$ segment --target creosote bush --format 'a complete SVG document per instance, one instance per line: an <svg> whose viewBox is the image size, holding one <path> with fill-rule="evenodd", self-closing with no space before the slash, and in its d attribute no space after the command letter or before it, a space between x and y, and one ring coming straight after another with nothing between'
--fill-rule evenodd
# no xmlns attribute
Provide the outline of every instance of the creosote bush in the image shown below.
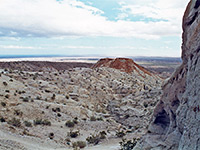
<svg viewBox="0 0 200 150"><path fill-rule="evenodd" d="M51 126L51 122L50 121L46 119L44 120L40 119L36 119L35 121L34 119L34 125L42 125Z"/></svg>
<svg viewBox="0 0 200 150"><path fill-rule="evenodd" d="M90 121L96 121L97 120L95 116L91 116L90 119Z"/></svg>
<svg viewBox="0 0 200 150"><path fill-rule="evenodd" d="M6 121L4 117L0 117L0 122L6 122Z"/></svg>
<svg viewBox="0 0 200 150"><path fill-rule="evenodd" d="M74 124L78 124L78 118L76 116L73 120Z"/></svg>
<svg viewBox="0 0 200 150"><path fill-rule="evenodd" d="M32 127L32 123L28 121L24 121L24 125L27 127Z"/></svg>
<svg viewBox="0 0 200 150"><path fill-rule="evenodd" d="M86 142L84 141L78 141L73 143L72 144L73 148L75 149L80 148L81 149L86 147Z"/></svg>
<svg viewBox="0 0 200 150"><path fill-rule="evenodd" d="M120 132L120 130L116 132L116 136L120 138L124 137L126 135L124 131L122 129Z"/></svg>
<svg viewBox="0 0 200 150"><path fill-rule="evenodd" d="M5 102L1 102L1 104L4 108L6 105L6 103Z"/></svg>
<svg viewBox="0 0 200 150"><path fill-rule="evenodd" d="M146 109L148 107L148 103L146 102L144 102L143 105Z"/></svg>
<svg viewBox="0 0 200 150"><path fill-rule="evenodd" d="M4 81L3 84L5 86L9 85L7 83L7 82Z"/></svg>
<svg viewBox="0 0 200 150"><path fill-rule="evenodd" d="M75 123L73 121L69 120L64 124L68 127L71 128L75 126Z"/></svg>
<svg viewBox="0 0 200 150"><path fill-rule="evenodd" d="M91 135L90 136L86 138L86 140L89 144L93 144L96 145L100 142L100 138L99 135L93 135L95 134Z"/></svg>
<svg viewBox="0 0 200 150"><path fill-rule="evenodd" d="M97 134L93 134L86 138L86 140L89 144L93 144L96 145L103 139L105 139L107 134L106 131L102 131Z"/></svg>
<svg viewBox="0 0 200 150"><path fill-rule="evenodd" d="M12 118L12 119L8 121L8 125L9 124L16 127L20 127L21 126L21 122L20 119Z"/></svg>
<svg viewBox="0 0 200 150"><path fill-rule="evenodd" d="M75 138L79 136L80 135L80 131L79 130L75 131L71 130L72 131L68 132L68 136L72 137L70 138Z"/></svg>
<svg viewBox="0 0 200 150"><path fill-rule="evenodd" d="M135 138L132 140L128 140L124 139L123 138L121 142L119 142L120 146L120 150L133 150L133 149L136 145L138 140L135 139Z"/></svg>
<svg viewBox="0 0 200 150"><path fill-rule="evenodd" d="M52 133L49 133L49 138L52 139L54 138L54 133L50 132Z"/></svg>

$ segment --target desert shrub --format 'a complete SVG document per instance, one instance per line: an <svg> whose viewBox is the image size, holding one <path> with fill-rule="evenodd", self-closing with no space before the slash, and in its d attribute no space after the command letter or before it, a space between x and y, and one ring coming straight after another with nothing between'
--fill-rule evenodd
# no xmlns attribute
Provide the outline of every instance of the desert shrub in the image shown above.
<svg viewBox="0 0 200 150"><path fill-rule="evenodd" d="M68 127L71 128L75 126L75 123L73 121L69 120L64 124Z"/></svg>
<svg viewBox="0 0 200 150"><path fill-rule="evenodd" d="M0 117L0 122L6 122L6 121L4 117Z"/></svg>
<svg viewBox="0 0 200 150"><path fill-rule="evenodd" d="M100 139L105 139L107 134L106 131L101 131L99 134Z"/></svg>
<svg viewBox="0 0 200 150"><path fill-rule="evenodd" d="M6 93L10 93L10 91L9 90L5 90Z"/></svg>
<svg viewBox="0 0 200 150"><path fill-rule="evenodd" d="M48 120L46 119L42 121L42 125L51 126L51 122Z"/></svg>
<svg viewBox="0 0 200 150"><path fill-rule="evenodd" d="M148 103L146 102L144 102L143 105L146 109L148 107Z"/></svg>
<svg viewBox="0 0 200 150"><path fill-rule="evenodd" d="M116 132L116 136L120 138L124 137L126 135L124 131L122 129L120 132L120 130Z"/></svg>
<svg viewBox="0 0 200 150"><path fill-rule="evenodd" d="M78 118L76 116L73 120L74 124L78 124Z"/></svg>
<svg viewBox="0 0 200 150"><path fill-rule="evenodd" d="M21 126L21 122L20 119L12 118L12 119L8 121L8 124L12 125L16 127L20 127Z"/></svg>
<svg viewBox="0 0 200 150"><path fill-rule="evenodd" d="M54 108L51 109L53 110L51 111L56 112L56 109Z"/></svg>
<svg viewBox="0 0 200 150"><path fill-rule="evenodd" d="M57 113L57 116L59 117L63 116L59 113Z"/></svg>
<svg viewBox="0 0 200 150"><path fill-rule="evenodd" d="M89 144L93 144L96 145L100 142L101 138L100 138L99 134L93 135L95 134L91 135L90 136L86 138L86 140Z"/></svg>
<svg viewBox="0 0 200 150"><path fill-rule="evenodd" d="M72 131L68 132L68 136L72 137L70 138L75 138L79 136L80 134L81 133L77 130L78 131L74 131L70 130Z"/></svg>
<svg viewBox="0 0 200 150"><path fill-rule="evenodd" d="M10 96L9 94L6 94L5 97L6 98L8 99Z"/></svg>
<svg viewBox="0 0 200 150"><path fill-rule="evenodd" d="M97 119L96 117L97 121L103 121L103 118L102 117L98 117Z"/></svg>
<svg viewBox="0 0 200 150"><path fill-rule="evenodd" d="M133 149L136 145L137 144L137 140L135 138L132 140L128 140L124 139L123 138L121 142L119 142L120 146L120 150L133 150Z"/></svg>
<svg viewBox="0 0 200 150"><path fill-rule="evenodd" d="M6 103L5 102L1 102L1 104L4 108L6 105Z"/></svg>
<svg viewBox="0 0 200 150"><path fill-rule="evenodd" d="M52 133L49 133L49 138L52 139L54 138L54 133L50 132Z"/></svg>
<svg viewBox="0 0 200 150"><path fill-rule="evenodd" d="M37 96L36 98L37 100L41 100L43 98L41 96Z"/></svg>
<svg viewBox="0 0 200 150"><path fill-rule="evenodd" d="M87 118L82 118L83 121L87 121Z"/></svg>
<svg viewBox="0 0 200 150"><path fill-rule="evenodd" d="M24 125L27 127L32 127L32 123L28 121L24 121Z"/></svg>
<svg viewBox="0 0 200 150"><path fill-rule="evenodd" d="M80 148L81 149L86 147L86 142L84 141L78 141L73 143L72 144L73 148L75 149Z"/></svg>
<svg viewBox="0 0 200 150"><path fill-rule="evenodd" d="M69 99L69 95L64 96L67 98L65 99Z"/></svg>
<svg viewBox="0 0 200 150"><path fill-rule="evenodd" d="M55 100L56 96L54 93L51 98L53 100Z"/></svg>
<svg viewBox="0 0 200 150"><path fill-rule="evenodd" d="M55 112L61 112L61 110L58 106L55 110L57 111Z"/></svg>
<svg viewBox="0 0 200 150"><path fill-rule="evenodd" d="M25 91L21 91L22 94L25 94L27 92Z"/></svg>
<svg viewBox="0 0 200 150"><path fill-rule="evenodd" d="M23 112L17 109L18 110L14 110L14 115L21 116L23 115Z"/></svg>
<svg viewBox="0 0 200 150"><path fill-rule="evenodd" d="M90 119L90 121L96 121L97 120L95 116L91 116Z"/></svg>
<svg viewBox="0 0 200 150"><path fill-rule="evenodd" d="M51 122L50 121L46 119L44 120L40 119L36 119L35 121L34 119L34 125L42 125L51 126Z"/></svg>
<svg viewBox="0 0 200 150"><path fill-rule="evenodd" d="M35 120L34 121L34 125L42 125L42 119L37 119Z"/></svg>
<svg viewBox="0 0 200 150"><path fill-rule="evenodd" d="M50 93L52 91L45 89L46 94L47 93Z"/></svg>
<svg viewBox="0 0 200 150"><path fill-rule="evenodd" d="M4 81L3 84L5 86L9 85L7 83L7 82Z"/></svg>
<svg viewBox="0 0 200 150"><path fill-rule="evenodd" d="M140 128L140 125L137 125L134 127L136 131L137 130Z"/></svg>
<svg viewBox="0 0 200 150"><path fill-rule="evenodd" d="M29 102L29 98L28 97L24 97L22 98L23 102Z"/></svg>

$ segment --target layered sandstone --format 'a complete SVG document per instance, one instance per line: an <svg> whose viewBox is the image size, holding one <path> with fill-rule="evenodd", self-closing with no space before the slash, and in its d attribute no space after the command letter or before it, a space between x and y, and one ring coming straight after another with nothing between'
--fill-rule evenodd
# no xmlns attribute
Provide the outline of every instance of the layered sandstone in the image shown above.
<svg viewBox="0 0 200 150"><path fill-rule="evenodd" d="M152 73L136 63L131 59L127 58L118 58L114 59L110 58L102 58L104 59L100 59L94 66L91 67L93 68L106 67L116 69L121 71L124 72L131 74L132 73L136 74L144 78L147 76L155 77L158 78L158 76L153 73Z"/></svg>
<svg viewBox="0 0 200 150"><path fill-rule="evenodd" d="M168 81L163 87L163 93L162 97L155 110L153 116L152 121L148 129L148 133L143 140L135 149L150 150L200 150L200 125L199 127L200 120L200 92L199 94L200 86L200 60L199 62L200 54L200 15L199 17L200 9L200 0L191 0L188 5L185 13L183 19L183 32L182 55L182 64L175 72Z"/></svg>

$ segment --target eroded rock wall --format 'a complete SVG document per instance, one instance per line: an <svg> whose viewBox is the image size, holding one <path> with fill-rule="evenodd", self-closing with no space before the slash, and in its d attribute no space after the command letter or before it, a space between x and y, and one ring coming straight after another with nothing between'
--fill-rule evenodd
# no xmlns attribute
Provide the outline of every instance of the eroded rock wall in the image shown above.
<svg viewBox="0 0 200 150"><path fill-rule="evenodd" d="M175 72L165 85L163 87L163 95L155 110L150 126L149 126L147 135L144 137L143 142L134 149L151 150L192 150L200 150L200 59L199 61L200 55L200 0L191 0L188 5L183 18L183 32L182 55L182 64Z"/></svg>

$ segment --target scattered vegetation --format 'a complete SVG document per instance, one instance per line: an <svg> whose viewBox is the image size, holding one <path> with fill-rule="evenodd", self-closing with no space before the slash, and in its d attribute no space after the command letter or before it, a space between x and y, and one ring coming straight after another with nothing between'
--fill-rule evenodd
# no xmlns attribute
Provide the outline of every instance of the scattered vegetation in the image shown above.
<svg viewBox="0 0 200 150"><path fill-rule="evenodd" d="M0 117L0 122L6 122L6 121L4 117Z"/></svg>
<svg viewBox="0 0 200 150"><path fill-rule="evenodd" d="M75 124L73 121L69 120L64 124L68 127L71 128L72 128L76 125Z"/></svg>
<svg viewBox="0 0 200 150"><path fill-rule="evenodd" d="M54 93L51 98L53 100L55 100L56 96Z"/></svg>
<svg viewBox="0 0 200 150"><path fill-rule="evenodd" d="M86 141L90 144L92 144L97 145L101 140L106 138L107 133L104 131L102 131L97 134L93 134L86 138Z"/></svg>
<svg viewBox="0 0 200 150"><path fill-rule="evenodd" d="M78 141L73 143L72 144L72 145L75 150L79 148L81 149L86 147L86 142L84 141Z"/></svg>
<svg viewBox="0 0 200 150"><path fill-rule="evenodd" d="M7 98L10 98L10 96L11 95L7 94L6 93L5 98L9 99Z"/></svg>
<svg viewBox="0 0 200 150"><path fill-rule="evenodd" d="M116 136L120 138L124 137L126 134L122 129L120 132L120 130L116 132Z"/></svg>
<svg viewBox="0 0 200 150"><path fill-rule="evenodd" d="M24 125L27 127L32 127L32 123L28 121L24 121Z"/></svg>
<svg viewBox="0 0 200 150"><path fill-rule="evenodd" d="M4 86L8 86L7 82L4 81L3 84Z"/></svg>
<svg viewBox="0 0 200 150"><path fill-rule="evenodd" d="M40 119L36 119L35 121L34 119L34 123L35 127L37 125L42 125L51 126L51 122L50 121L46 119L44 120Z"/></svg>
<svg viewBox="0 0 200 150"><path fill-rule="evenodd" d="M19 97L21 98L23 102L29 102L29 98L27 97Z"/></svg>
<svg viewBox="0 0 200 150"><path fill-rule="evenodd" d="M52 139L54 138L54 133L50 132L52 133L49 133L49 138Z"/></svg>
<svg viewBox="0 0 200 150"><path fill-rule="evenodd" d="M96 121L98 119L94 116L91 116L90 119L90 121Z"/></svg>
<svg viewBox="0 0 200 150"><path fill-rule="evenodd" d="M8 125L9 124L16 127L20 127L21 126L21 122L20 119L12 118L12 119L8 121Z"/></svg>
<svg viewBox="0 0 200 150"><path fill-rule="evenodd" d="M86 138L86 140L89 144L93 144L96 145L100 142L100 138L99 135L93 135L95 134L91 135L90 136Z"/></svg>
<svg viewBox="0 0 200 150"><path fill-rule="evenodd" d="M76 116L73 120L74 124L78 124L78 118Z"/></svg>
<svg viewBox="0 0 200 150"><path fill-rule="evenodd" d="M148 103L146 102L144 102L143 105L146 109L148 107Z"/></svg>
<svg viewBox="0 0 200 150"><path fill-rule="evenodd" d="M1 102L1 104L4 108L6 105L6 103L5 102Z"/></svg>
<svg viewBox="0 0 200 150"><path fill-rule="evenodd" d="M70 130L70 132L68 132L68 136L72 137L70 138L75 138L79 136L80 135L80 131L78 130L76 131Z"/></svg>
<svg viewBox="0 0 200 150"><path fill-rule="evenodd" d="M119 142L120 146L120 150L133 150L133 149L136 145L138 140L135 139L135 138L132 140L128 140L124 139L123 138L121 142Z"/></svg>
<svg viewBox="0 0 200 150"><path fill-rule="evenodd" d="M15 110L14 111L14 115L21 116L23 115L23 112L18 109L17 109Z"/></svg>

